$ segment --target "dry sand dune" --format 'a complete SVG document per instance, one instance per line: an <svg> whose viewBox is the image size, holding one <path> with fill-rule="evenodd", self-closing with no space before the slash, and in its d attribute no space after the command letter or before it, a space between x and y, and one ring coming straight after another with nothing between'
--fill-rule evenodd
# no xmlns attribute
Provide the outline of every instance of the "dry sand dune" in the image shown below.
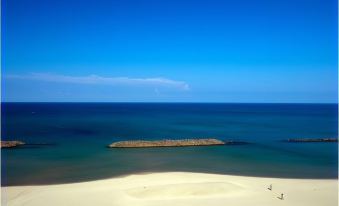
<svg viewBox="0 0 339 206"><path fill-rule="evenodd" d="M134 175L124 177L80 183L42 186L29 186L7 187L2 187L2 201L3 205L14 206L44 206L79 205L86 206L99 205L103 206L108 205L120 206L135 205L159 205L164 206L168 205L172 206L177 205L211 205L244 206L248 205L255 206L287 205L292 206L336 206L338 190L337 185L337 180L284 179L274 178L264 178L222 175L179 172L171 172L167 173L157 173ZM284 200L279 199L281 193L284 193ZM272 191L266 189L272 184Z"/></svg>

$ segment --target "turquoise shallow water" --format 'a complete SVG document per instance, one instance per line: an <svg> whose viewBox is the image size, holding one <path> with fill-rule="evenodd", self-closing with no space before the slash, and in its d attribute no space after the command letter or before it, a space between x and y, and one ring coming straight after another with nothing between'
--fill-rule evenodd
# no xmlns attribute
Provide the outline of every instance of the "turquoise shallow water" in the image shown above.
<svg viewBox="0 0 339 206"><path fill-rule="evenodd" d="M28 146L23 148L2 150L2 185L16 185L47 184L84 181L142 172L163 171L186 171L258 176L305 178L337 178L337 156L338 146L334 143L285 143L280 141L289 138L337 137L337 104L196 104L114 103L4 103L2 107L2 138L23 140L28 143L47 143L52 145L40 146ZM224 140L245 141L251 143L246 145L173 148L111 149L104 147L114 141L138 139L152 140L170 138L204 138L214 137Z"/></svg>

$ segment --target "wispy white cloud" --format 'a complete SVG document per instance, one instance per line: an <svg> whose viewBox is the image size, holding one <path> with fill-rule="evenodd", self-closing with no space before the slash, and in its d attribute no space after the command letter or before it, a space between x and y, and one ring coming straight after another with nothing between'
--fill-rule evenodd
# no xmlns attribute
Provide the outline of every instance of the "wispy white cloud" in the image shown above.
<svg viewBox="0 0 339 206"><path fill-rule="evenodd" d="M82 84L105 85L114 85L145 86L162 87L166 87L178 89L183 90L190 90L189 86L186 82L173 80L159 77L155 78L141 78L119 77L106 77L94 75L84 76L71 76L54 74L42 73L33 73L25 75L5 75L4 77L8 79L16 79L31 80L53 82L67 83Z"/></svg>

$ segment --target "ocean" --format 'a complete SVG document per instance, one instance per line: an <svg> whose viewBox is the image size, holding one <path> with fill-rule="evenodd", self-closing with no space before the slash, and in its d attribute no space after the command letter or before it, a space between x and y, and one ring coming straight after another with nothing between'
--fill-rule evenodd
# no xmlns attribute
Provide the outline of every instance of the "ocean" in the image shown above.
<svg viewBox="0 0 339 206"><path fill-rule="evenodd" d="M329 179L338 177L338 143L287 143L283 141L289 138L317 138L338 137L338 104L247 104L215 103L1 103L2 113L2 140L20 140L30 144L19 148L1 150L2 185L29 185L67 183L95 180L137 173L171 171L181 171L284 178L322 178ZM105 147L110 143L123 140L140 140L182 139L180 138L214 138L225 140L243 141L249 144L235 145L168 148L143 148L115 149Z"/></svg>

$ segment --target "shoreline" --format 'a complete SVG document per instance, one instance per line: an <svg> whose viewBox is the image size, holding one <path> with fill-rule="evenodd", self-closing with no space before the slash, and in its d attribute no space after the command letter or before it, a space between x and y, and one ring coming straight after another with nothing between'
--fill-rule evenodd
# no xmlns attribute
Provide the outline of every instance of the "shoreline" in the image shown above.
<svg viewBox="0 0 339 206"><path fill-rule="evenodd" d="M229 174L221 173L198 172L193 171L146 171L142 172L137 172L119 175L116 175L108 177L90 179L75 181L70 181L50 182L26 184L7 184L1 185L1 187L20 187L41 186L46 186L67 185L72 184L89 183L99 181L103 181L113 179L118 179L123 178L134 175L145 175L165 173L181 173L202 174L210 175L231 176L238 177L259 178L278 179L299 180L320 180L318 181L325 180L338 180L339 182L338 176L336 177L308 177L280 176L268 176L262 175L264 176L252 175L238 175L230 173Z"/></svg>
<svg viewBox="0 0 339 206"><path fill-rule="evenodd" d="M32 205L41 206L47 203L51 206L56 205L160 205L202 205L249 205L253 206L260 205L320 205L337 205L338 201L338 179L302 179L258 177L227 175L202 173L182 172L159 172L157 173L142 173L86 182L49 185L27 186L6 186L2 187L2 203L12 206L21 205ZM284 195L284 200L279 199L282 192ZM272 190L267 189L272 183Z"/></svg>

